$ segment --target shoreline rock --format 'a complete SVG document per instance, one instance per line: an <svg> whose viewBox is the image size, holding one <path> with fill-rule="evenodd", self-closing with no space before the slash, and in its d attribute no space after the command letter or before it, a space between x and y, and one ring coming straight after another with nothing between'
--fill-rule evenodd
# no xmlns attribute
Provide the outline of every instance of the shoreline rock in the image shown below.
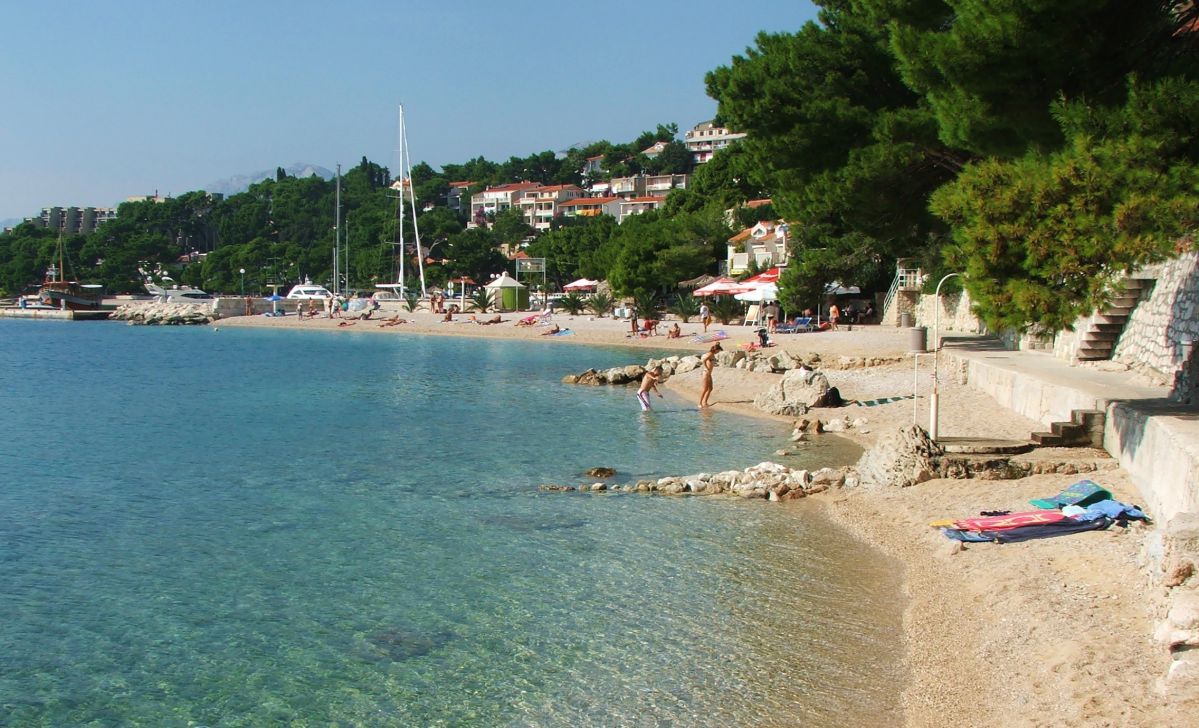
<svg viewBox="0 0 1199 728"><path fill-rule="evenodd" d="M188 303L170 303L155 301L138 301L124 304L116 308L110 315L110 320L121 320L133 325L203 325L211 323L218 318L212 310L211 304Z"/></svg>

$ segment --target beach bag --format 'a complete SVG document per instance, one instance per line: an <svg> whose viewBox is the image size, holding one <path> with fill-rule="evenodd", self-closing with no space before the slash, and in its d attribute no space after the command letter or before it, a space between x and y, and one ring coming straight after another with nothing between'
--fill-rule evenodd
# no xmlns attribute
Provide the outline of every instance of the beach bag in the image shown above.
<svg viewBox="0 0 1199 728"><path fill-rule="evenodd" d="M1076 505L1084 508L1089 505L1100 501L1112 499L1111 493L1089 479L1085 479L1075 483L1053 497L1030 500L1030 504L1043 509L1058 509L1067 505Z"/></svg>

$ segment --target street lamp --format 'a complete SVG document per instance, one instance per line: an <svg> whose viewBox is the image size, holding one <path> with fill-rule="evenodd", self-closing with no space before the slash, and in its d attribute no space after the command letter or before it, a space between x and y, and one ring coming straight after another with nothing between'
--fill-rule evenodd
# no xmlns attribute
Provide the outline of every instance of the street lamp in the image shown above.
<svg viewBox="0 0 1199 728"><path fill-rule="evenodd" d="M939 335L940 294L941 286L950 278L962 275L958 273L951 273L944 276L939 282L936 288L935 297L933 338L933 373L932 390L930 394L930 417L929 436L931 440L936 441L939 433L939 406L938 373L939 353L941 346Z"/></svg>
<svg viewBox="0 0 1199 728"><path fill-rule="evenodd" d="M244 279L245 271L244 267L239 269L240 278L241 296L244 297Z"/></svg>

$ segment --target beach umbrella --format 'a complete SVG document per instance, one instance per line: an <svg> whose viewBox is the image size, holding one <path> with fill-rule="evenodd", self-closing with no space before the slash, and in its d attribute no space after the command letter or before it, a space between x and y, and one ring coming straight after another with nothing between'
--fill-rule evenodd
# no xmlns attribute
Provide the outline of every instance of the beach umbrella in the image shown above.
<svg viewBox="0 0 1199 728"><path fill-rule="evenodd" d="M698 289L693 292L693 296L700 297L718 295L727 295L741 293L752 290L753 286L747 286L730 278L720 278Z"/></svg>
<svg viewBox="0 0 1199 728"><path fill-rule="evenodd" d="M577 291L594 289L599 283L599 281L595 281L584 278L582 278L567 284L563 288L564 291Z"/></svg>
<svg viewBox="0 0 1199 728"><path fill-rule="evenodd" d="M780 275L780 269L777 267L773 267L765 271L747 279L741 282L746 284L769 283L777 283Z"/></svg>
<svg viewBox="0 0 1199 728"><path fill-rule="evenodd" d="M763 283L756 286L751 290L741 293L735 295L734 298L740 301L758 303L775 301L778 297L778 289L776 284L772 283Z"/></svg>
<svg viewBox="0 0 1199 728"><path fill-rule="evenodd" d="M284 297L277 294L278 293L273 293L270 295L265 297L265 301L266 300L272 303L272 312L278 314L278 301L284 300Z"/></svg>

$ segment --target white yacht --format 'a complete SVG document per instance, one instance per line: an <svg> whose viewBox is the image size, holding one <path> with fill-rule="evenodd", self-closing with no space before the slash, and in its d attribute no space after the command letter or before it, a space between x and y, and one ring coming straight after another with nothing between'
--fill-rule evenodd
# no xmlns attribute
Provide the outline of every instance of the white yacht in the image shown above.
<svg viewBox="0 0 1199 728"><path fill-rule="evenodd" d="M150 282L145 282L145 289L162 302L177 303L199 303L211 301L216 297L197 288L187 286L176 286L168 289Z"/></svg>
<svg viewBox="0 0 1199 728"><path fill-rule="evenodd" d="M330 291L322 286L313 284L310 282L293 286L285 298L295 300L330 299L334 296Z"/></svg>

